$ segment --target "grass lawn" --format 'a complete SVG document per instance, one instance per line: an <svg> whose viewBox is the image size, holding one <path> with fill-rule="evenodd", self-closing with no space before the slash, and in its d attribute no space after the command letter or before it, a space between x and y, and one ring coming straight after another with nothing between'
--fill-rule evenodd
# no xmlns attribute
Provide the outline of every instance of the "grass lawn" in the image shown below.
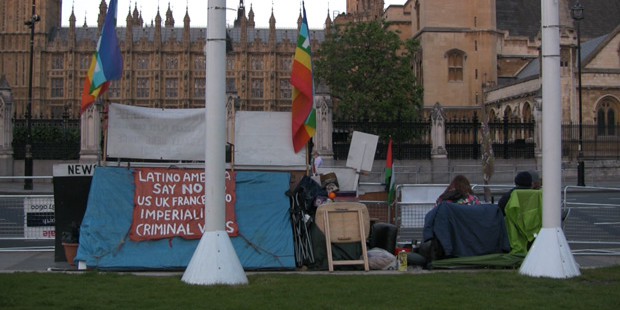
<svg viewBox="0 0 620 310"><path fill-rule="evenodd" d="M53 273L22 273L0 274L0 309L561 309L566 310L571 309L620 309L620 266L582 270L582 276L569 279L532 278L520 275L516 270L493 270L417 273L348 275L345 271L332 274L311 274L254 273L248 276L250 285L240 286L192 286L181 281L179 275L159 277L126 274L89 272L75 274Z"/></svg>

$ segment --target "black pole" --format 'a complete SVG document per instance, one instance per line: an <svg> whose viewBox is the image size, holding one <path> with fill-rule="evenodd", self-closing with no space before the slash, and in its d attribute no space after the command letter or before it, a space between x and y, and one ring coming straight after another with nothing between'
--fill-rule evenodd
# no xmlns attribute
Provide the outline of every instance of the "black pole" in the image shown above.
<svg viewBox="0 0 620 310"><path fill-rule="evenodd" d="M506 110L504 114L503 125L503 133L504 137L503 138L503 155L504 159L508 159L509 158L508 151L508 113Z"/></svg>
<svg viewBox="0 0 620 310"><path fill-rule="evenodd" d="M30 63L29 74L28 97L28 101L26 113L27 130L24 165L25 163L24 172L24 190L33 190L33 182L32 178L33 174L32 141L32 107L33 69L34 49L34 45L35 23L40 21L40 17L36 15L36 10L35 0L32 0L32 15L30 20L24 23L30 28Z"/></svg>
<svg viewBox="0 0 620 310"><path fill-rule="evenodd" d="M578 85L579 119L579 142L578 165L578 186L585 186L585 168L583 150L583 135L582 112L582 83L581 52L580 29L580 23L578 20L577 25L578 54L577 58L578 66Z"/></svg>
<svg viewBox="0 0 620 310"><path fill-rule="evenodd" d="M472 118L473 137L474 141L473 142L473 150L472 154L473 154L472 159L479 159L480 155L479 156L480 147L478 141L478 129L480 125L478 121L477 113L474 110L473 120Z"/></svg>
<svg viewBox="0 0 620 310"><path fill-rule="evenodd" d="M583 151L583 137L582 114L582 77L581 54L580 24L580 21L584 18L583 11L583 7L578 0L571 10L571 17L575 20L577 36L577 52L578 86L579 125L578 156L577 186L585 186L585 167Z"/></svg>

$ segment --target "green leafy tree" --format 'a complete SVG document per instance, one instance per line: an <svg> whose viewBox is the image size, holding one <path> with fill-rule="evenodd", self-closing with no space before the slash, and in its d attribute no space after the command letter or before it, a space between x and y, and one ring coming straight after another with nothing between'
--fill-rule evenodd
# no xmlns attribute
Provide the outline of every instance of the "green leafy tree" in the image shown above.
<svg viewBox="0 0 620 310"><path fill-rule="evenodd" d="M419 46L418 42L412 39L402 41L396 33L387 29L387 24L379 21L374 22L350 24L336 28L325 40L318 51L319 56L314 65L315 75L318 81L330 87L331 93L335 99L334 120L342 121L389 122L396 121L410 121L415 118L420 110L422 99L422 89L418 84L413 71L413 56Z"/></svg>

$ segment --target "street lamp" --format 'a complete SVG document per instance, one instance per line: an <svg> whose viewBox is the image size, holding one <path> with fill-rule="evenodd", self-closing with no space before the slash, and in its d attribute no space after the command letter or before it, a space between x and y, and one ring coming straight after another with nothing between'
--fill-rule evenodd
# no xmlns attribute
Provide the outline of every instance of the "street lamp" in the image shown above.
<svg viewBox="0 0 620 310"><path fill-rule="evenodd" d="M36 15L35 9L36 7L35 0L32 1L32 14L31 19L23 23L30 28L30 61L29 76L28 97L28 101L26 113L27 129L26 144L25 148L24 173L25 177L24 184L24 190L33 190L33 182L32 178L33 172L32 143L32 106L33 62L34 50L33 52L34 42L35 24L40 21L40 16Z"/></svg>
<svg viewBox="0 0 620 310"><path fill-rule="evenodd" d="M581 50L580 27L580 21L584 19L584 8L578 0L571 9L571 18L575 21L577 36L577 49L578 53L577 56L578 78L578 93L579 115L579 138L578 161L578 169L577 186L585 186L585 166L583 158L583 139L582 116L582 81Z"/></svg>

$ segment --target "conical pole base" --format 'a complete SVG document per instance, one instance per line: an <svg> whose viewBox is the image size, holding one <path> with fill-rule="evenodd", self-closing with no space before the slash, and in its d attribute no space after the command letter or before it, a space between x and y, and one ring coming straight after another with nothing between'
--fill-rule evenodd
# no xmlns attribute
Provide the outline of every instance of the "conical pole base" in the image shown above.
<svg viewBox="0 0 620 310"><path fill-rule="evenodd" d="M189 284L200 285L243 285L248 284L248 280L228 235L225 231L217 231L213 232L205 232L202 237L182 277L182 281Z"/></svg>
<svg viewBox="0 0 620 310"><path fill-rule="evenodd" d="M543 228L535 240L520 268L519 273L525 275L535 277L539 277L556 278L560 279L580 276L579 266L576 262L561 228Z"/></svg>

